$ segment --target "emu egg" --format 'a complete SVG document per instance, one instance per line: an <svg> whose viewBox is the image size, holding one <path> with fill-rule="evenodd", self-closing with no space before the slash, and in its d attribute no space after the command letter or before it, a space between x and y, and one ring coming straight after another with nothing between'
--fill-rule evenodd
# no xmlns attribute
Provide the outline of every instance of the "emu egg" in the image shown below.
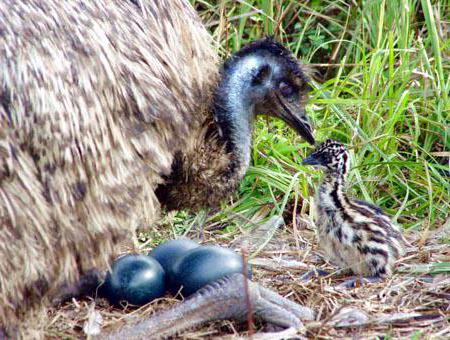
<svg viewBox="0 0 450 340"><path fill-rule="evenodd" d="M242 273L244 266L243 260L240 255L229 249L216 246L203 246L191 250L184 256L177 261L174 268L174 273L173 280L179 287L183 286L182 292L184 296L188 296L204 286L213 282L225 276L235 273Z"/></svg>
<svg viewBox="0 0 450 340"><path fill-rule="evenodd" d="M166 274L166 283L168 287L173 293L177 293L177 288L175 284L171 281L174 274L174 266L178 259L182 257L189 251L200 246L194 241L187 239L177 239L168 241L160 245L150 252L148 255L154 258L160 263Z"/></svg>
<svg viewBox="0 0 450 340"><path fill-rule="evenodd" d="M118 304L121 300L136 305L142 305L151 301L164 295L165 291L165 273L161 265L153 258L143 255L129 254L116 259L112 266L111 271L107 273L103 291L108 300L114 304Z"/></svg>

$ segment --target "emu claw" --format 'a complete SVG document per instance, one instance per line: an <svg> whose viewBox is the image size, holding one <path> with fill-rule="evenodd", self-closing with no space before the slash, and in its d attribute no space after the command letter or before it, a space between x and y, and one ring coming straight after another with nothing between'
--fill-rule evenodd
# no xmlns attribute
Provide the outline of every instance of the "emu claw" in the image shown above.
<svg viewBox="0 0 450 340"><path fill-rule="evenodd" d="M313 278L325 277L330 275L330 273L324 270L318 269L314 269L303 274L300 278L301 281L309 281Z"/></svg>
<svg viewBox="0 0 450 340"><path fill-rule="evenodd" d="M242 274L234 274L217 281L201 289L179 304L168 310L143 320L133 325L126 325L117 331L102 336L102 338L119 339L131 339L150 338L158 338L170 336L209 321L229 319L245 320L249 309L247 303L248 299L250 303L250 310L257 318L284 328L298 328L302 326L302 320L314 320L314 312L310 309L297 304L262 286L249 280ZM248 292L246 288L245 279L247 282Z"/></svg>
<svg viewBox="0 0 450 340"><path fill-rule="evenodd" d="M359 287L365 285L365 284L376 283L380 282L382 280L381 278L377 276L363 277L358 276L347 280L337 286L337 287L342 288L351 289Z"/></svg>

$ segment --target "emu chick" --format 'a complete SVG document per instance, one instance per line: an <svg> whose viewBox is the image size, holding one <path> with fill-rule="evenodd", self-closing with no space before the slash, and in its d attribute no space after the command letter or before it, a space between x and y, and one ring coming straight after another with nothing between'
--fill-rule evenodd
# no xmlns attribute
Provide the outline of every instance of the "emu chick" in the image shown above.
<svg viewBox="0 0 450 340"><path fill-rule="evenodd" d="M365 276L378 277L382 278L391 275L395 262L403 253L403 236L397 227L393 224L388 216L378 207L363 201L351 199L344 193L344 186L349 166L349 154L343 144L332 140L328 140L321 145L308 157L304 159L303 164L317 166L324 169L325 176L318 190L316 201L318 237L321 248L325 251L327 256L340 267L350 269L353 273Z"/></svg>

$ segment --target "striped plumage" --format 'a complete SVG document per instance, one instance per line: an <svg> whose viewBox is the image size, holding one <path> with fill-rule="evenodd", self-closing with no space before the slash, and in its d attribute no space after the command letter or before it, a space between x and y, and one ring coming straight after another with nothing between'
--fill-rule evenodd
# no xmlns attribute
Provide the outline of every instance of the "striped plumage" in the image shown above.
<svg viewBox="0 0 450 340"><path fill-rule="evenodd" d="M147 227L158 219L160 206L194 208L215 205L233 192L248 167L253 120L256 113L270 114L284 119L311 142L313 138L304 110L306 83L300 66L285 48L268 38L253 44L234 57L221 73L212 40L187 0L98 0L94 1L76 0L2 0L0 5L0 256L0 325L11 329L28 318L27 312L57 295L61 284L72 281L93 267L104 268L112 257L122 249L117 246L132 239L136 227Z"/></svg>
<svg viewBox="0 0 450 340"><path fill-rule="evenodd" d="M328 140L315 150L311 155L304 159L303 163L320 167L325 171L324 179L319 187L315 200L317 215L317 228L319 244L330 260L343 269L349 269L356 274L372 277L385 277L391 275L395 262L403 253L403 237L400 231L380 208L366 202L349 198L345 192L345 181L349 168L349 154L343 144L332 140Z"/></svg>

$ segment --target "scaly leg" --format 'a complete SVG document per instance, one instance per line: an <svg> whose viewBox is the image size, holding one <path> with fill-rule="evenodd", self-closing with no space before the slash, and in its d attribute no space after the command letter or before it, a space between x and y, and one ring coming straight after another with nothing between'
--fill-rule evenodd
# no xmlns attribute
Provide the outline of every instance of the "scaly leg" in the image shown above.
<svg viewBox="0 0 450 340"><path fill-rule="evenodd" d="M219 320L230 319L245 320L247 312L245 281L247 278L241 274L233 274L201 289L190 297L171 309L142 320L135 324L127 325L116 331L106 334L101 334L99 338L114 339L134 339L147 338L156 339L173 335L212 320ZM248 280L248 293L252 310L257 317L265 321L284 327L292 327L299 328L302 324L302 320L313 320L314 312L308 308L300 306L277 294L255 283Z"/></svg>

